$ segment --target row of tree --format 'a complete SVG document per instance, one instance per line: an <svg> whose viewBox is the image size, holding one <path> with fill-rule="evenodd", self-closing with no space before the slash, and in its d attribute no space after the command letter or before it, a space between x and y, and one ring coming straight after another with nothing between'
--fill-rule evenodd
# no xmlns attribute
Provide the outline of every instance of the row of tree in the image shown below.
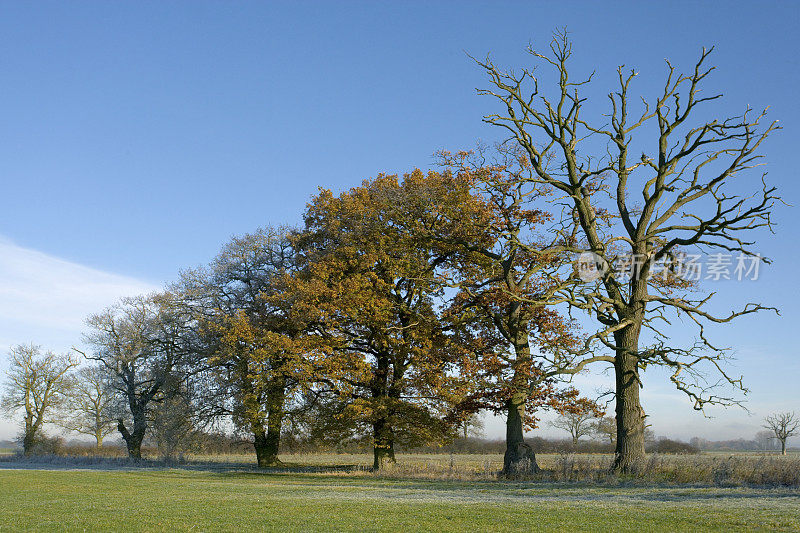
<svg viewBox="0 0 800 533"><path fill-rule="evenodd" d="M229 424L252 437L260 466L276 463L281 433L300 431L333 440L371 434L376 468L394 457L394 444L447 440L480 409L502 413L507 418L505 472L537 468L534 452L522 437L542 409L602 415L601 407L568 385L572 376L599 364L614 368L616 468L623 471L644 457L645 413L640 403L641 372L652 365L671 368L671 381L701 409L708 404L737 404L737 396L707 387L702 365L719 374L722 382L744 392L741 379L729 375L722 364L727 353L710 342L703 327L767 309L757 303L718 317L707 309L710 295L681 266L685 250L736 252L763 262L748 235L770 227L775 188L741 181L758 160L761 143L776 127L750 112L728 119L695 119L699 106L718 97L700 95L700 85L710 73L705 49L693 70L684 76L669 65L663 92L634 115L629 91L636 72L619 72L619 86L610 95L611 109L596 122L587 117L581 92L589 80L574 81L567 70L572 48L565 35L558 33L546 55L530 50L533 59L554 72L553 91L543 91L531 68L516 72L499 70L489 59L477 62L488 74L492 89L479 92L499 99L503 110L484 119L512 133L508 141L490 150L439 154L441 170L379 176L339 195L323 189L308 204L302 228L268 228L231 240L207 267L187 271L164 293L128 299L88 319L86 358L97 364L90 370L111 387L116 425L132 457L138 457L156 405L167 405L206 423ZM697 341L687 347L675 344L666 328L678 317L698 326ZM595 277L576 269L575 256L589 252Z"/></svg>
<svg viewBox="0 0 800 533"><path fill-rule="evenodd" d="M786 448L787 440L800 432L800 420L794 412L772 413L764 419L764 426L765 430L757 432L754 439L750 440L741 439L730 441L711 441L697 437L690 438L689 445L697 450L736 450L747 451L760 450L765 451L780 450L782 455L786 455ZM614 418L609 416L597 417L593 412L577 410L565 413L549 423L554 427L568 432L571 438L573 446L577 446L580 437L591 436L606 440L612 444L616 441L616 422ZM648 425L645 429L645 442L654 442L656 438L652 429ZM680 444L679 442L661 437L657 440Z"/></svg>

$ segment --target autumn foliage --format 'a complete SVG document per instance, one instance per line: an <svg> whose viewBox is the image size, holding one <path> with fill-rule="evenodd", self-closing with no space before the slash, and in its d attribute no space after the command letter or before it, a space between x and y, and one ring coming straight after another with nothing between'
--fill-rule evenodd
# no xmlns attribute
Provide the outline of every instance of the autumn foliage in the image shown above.
<svg viewBox="0 0 800 533"><path fill-rule="evenodd" d="M600 409L574 389L563 385L561 376L578 371L571 363L582 347L575 324L561 314L555 294L574 279L559 277L568 258L557 241L544 239L552 216L537 205L549 191L527 188L519 174L526 169L509 153L499 151L504 161L476 165L474 153L442 154L443 170L379 176L340 194L322 188L308 203L302 228L266 228L231 240L207 267L186 271L159 301L166 302L178 328L170 337L154 333L143 341L143 355L177 345L182 356L171 361L163 382L178 384L142 405L137 416L141 427L168 402L192 408L195 424L217 427L227 424L253 442L259 466L277 465L282 433L303 432L319 441L368 440L373 444L375 469L394 460L395 446L443 444L451 440L483 409L507 416L506 472L537 468L534 452L522 436L535 427L542 410ZM165 310L160 308L142 315L143 325ZM110 332L98 332L103 343Z"/></svg>
<svg viewBox="0 0 800 533"><path fill-rule="evenodd" d="M418 170L402 177L382 175L338 196L324 189L308 205L304 230L295 235L296 245L303 255L304 269L290 281L290 292L306 314L310 334L323 340L314 357L316 400L337 406L333 416L355 430L371 431L375 447L375 468L394 457L394 442L427 442L446 439L468 417L481 408L512 415L514 447L523 445L522 431L536 426L536 412L548 407L562 411L585 400L573 389L557 387L560 366L578 345L574 325L549 306L549 286L564 282L549 276L551 264L564 260L563 254L545 253L534 232L549 218L544 211L524 209L513 174L505 167L424 173ZM543 355L531 352L531 342Z"/></svg>

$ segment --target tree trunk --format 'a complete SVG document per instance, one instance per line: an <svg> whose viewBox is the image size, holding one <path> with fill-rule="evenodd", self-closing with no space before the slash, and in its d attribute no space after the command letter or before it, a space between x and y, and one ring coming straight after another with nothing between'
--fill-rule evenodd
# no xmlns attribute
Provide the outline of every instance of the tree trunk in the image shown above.
<svg viewBox="0 0 800 533"><path fill-rule="evenodd" d="M98 450L102 448L104 436L104 421L101 417L99 408L96 412L94 428L94 436L96 440L96 449Z"/></svg>
<svg viewBox="0 0 800 533"><path fill-rule="evenodd" d="M394 435L390 417L393 411L393 404L399 397L399 391L393 389L389 382L392 377L392 383L396 383L402 376L401 370L396 366L390 370L391 358L388 354L381 354L377 359L371 385L371 396L379 407L378 418L373 420L373 470L379 470L385 466L387 462L396 463L394 451Z"/></svg>
<svg viewBox="0 0 800 533"><path fill-rule="evenodd" d="M271 465L269 460L270 454L266 431L263 430L254 432L254 447L256 454L258 468L265 468Z"/></svg>
<svg viewBox="0 0 800 533"><path fill-rule="evenodd" d="M374 440L373 455L373 470L379 470L384 467L387 462L396 463L396 460L393 446L394 442L394 437L392 428L385 418L382 418L373 423Z"/></svg>
<svg viewBox="0 0 800 533"><path fill-rule="evenodd" d="M278 457L280 438L280 423L277 427L272 424L268 424L268 429L257 425L253 424L254 447L256 454L258 468L264 468L280 464Z"/></svg>
<svg viewBox="0 0 800 533"><path fill-rule="evenodd" d="M514 365L515 369L511 384L513 393L506 403L507 420L506 425L506 450L504 456L504 464L501 475L509 476L539 472L539 468L533 450L524 440L524 428L526 412L526 403L531 386L529 370L531 359L529 341L529 332L527 326L519 321L519 302L513 304L512 316L510 322L514 325L508 338L513 342L515 354Z"/></svg>
<svg viewBox="0 0 800 533"><path fill-rule="evenodd" d="M518 391L507 402L506 445L502 475L509 476L525 473L534 473L540 471L533 450L524 440L525 395Z"/></svg>
<svg viewBox="0 0 800 533"><path fill-rule="evenodd" d="M784 439L785 440L781 440L781 453L782 455L786 455L786 440Z"/></svg>
<svg viewBox="0 0 800 533"><path fill-rule="evenodd" d="M34 451L38 436L43 423L43 418L40 414L37 416L28 411L25 420L25 427L23 439L23 451L24 455L31 455Z"/></svg>
<svg viewBox="0 0 800 533"><path fill-rule="evenodd" d="M142 459L141 447L146 431L146 422L137 418L134 421L133 432L130 432L126 427L122 419L118 419L117 429L121 434L125 442L129 457L130 458L138 461Z"/></svg>
<svg viewBox="0 0 800 533"><path fill-rule="evenodd" d="M614 366L616 381L616 409L617 437L613 470L620 472L627 472L645 457L644 441L645 416L640 401L640 382L638 362L638 348L639 326L630 326L615 333L616 353Z"/></svg>
<svg viewBox="0 0 800 533"><path fill-rule="evenodd" d="M281 463L278 457L280 445L280 429L276 432L271 425L270 429L267 431L265 443L263 450L264 456L265 466L279 466Z"/></svg>
<svg viewBox="0 0 800 533"><path fill-rule="evenodd" d="M284 414L285 389L283 380L278 380L278 383L269 391L267 400L268 406L268 416L267 429L263 451L264 455L265 466L275 466L281 464L278 455L279 453L282 422Z"/></svg>
<svg viewBox="0 0 800 533"><path fill-rule="evenodd" d="M23 437L23 453L27 456L32 454L35 443L35 433L29 429L27 427L25 433Z"/></svg>

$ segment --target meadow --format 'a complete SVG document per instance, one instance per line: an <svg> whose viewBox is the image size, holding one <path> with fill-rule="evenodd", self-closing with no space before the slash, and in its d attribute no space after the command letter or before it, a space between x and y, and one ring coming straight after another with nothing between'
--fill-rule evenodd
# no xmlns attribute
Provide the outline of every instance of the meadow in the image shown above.
<svg viewBox="0 0 800 533"><path fill-rule="evenodd" d="M796 484L753 485L734 478L678 481L658 473L670 463L675 471L698 465L724 465L732 473L731 461L738 461L740 471L750 471L772 463L796 471L799 458L752 455L649 458L651 471L625 479L600 478L597 474L564 475L568 457L555 455L539 458L547 473L537 479L501 481L495 476L502 457L491 455L402 455L397 465L378 474L368 471L369 455L318 454L282 457L285 467L259 472L246 456L191 457L185 464L167 464L149 460L137 468L122 460L60 457L25 460L4 458L0 465L0 531L90 530L97 531L277 530L414 531L489 531L570 529L576 531L607 529L622 531L665 529L683 531L762 530L800 530L800 492ZM571 457L576 472L605 465L606 457Z"/></svg>

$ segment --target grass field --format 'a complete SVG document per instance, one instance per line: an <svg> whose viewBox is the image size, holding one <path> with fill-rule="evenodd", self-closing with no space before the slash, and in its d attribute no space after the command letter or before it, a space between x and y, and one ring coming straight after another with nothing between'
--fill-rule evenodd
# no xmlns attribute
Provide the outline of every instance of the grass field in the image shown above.
<svg viewBox="0 0 800 533"><path fill-rule="evenodd" d="M86 471L0 470L0 531L90 530L164 531L177 530L350 530L441 531L536 530L568 529L572 531L601 530L627 531L656 530L711 531L750 529L800 530L800 495L796 491L740 488L599 487L562 484L491 483L374 479L325 475L193 472L182 470L128 471Z"/></svg>

